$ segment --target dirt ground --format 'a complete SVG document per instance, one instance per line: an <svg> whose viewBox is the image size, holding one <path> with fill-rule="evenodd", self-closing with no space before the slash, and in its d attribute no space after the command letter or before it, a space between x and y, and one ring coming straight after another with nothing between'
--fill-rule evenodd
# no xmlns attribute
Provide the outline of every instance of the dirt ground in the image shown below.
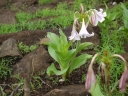
<svg viewBox="0 0 128 96"><path fill-rule="evenodd" d="M66 2L70 5L75 0L53 0L56 1L49 4L46 4L42 6L38 6L38 0L11 0L11 2L8 2L8 0L0 0L0 23L3 24L12 24L17 22L15 18L15 14L20 10L24 11L25 12L34 12L39 9L46 8L48 7L53 8L60 2ZM53 30L51 29L48 29L44 30L34 30L36 31L30 30L26 30L21 32L5 34L0 34L0 45L1 45L3 41L7 40L9 38L13 38L17 40L18 41L22 42L27 45L29 45L38 44L41 38L44 38L46 36L47 32L52 32L57 34L59 33L57 29ZM31 96L44 96L42 95L50 91L55 88L60 88L62 86L77 84L83 84L85 83L79 80L82 78L82 74L85 74L87 71L87 69L85 69L85 66L83 66L76 70L71 74L69 82L54 84L53 83L53 79L55 80L56 78L60 78L59 76L57 77L55 76L51 77L52 79L44 78L47 77L45 73L42 77L41 75L42 80L52 86L53 87L50 87L46 85L42 86L42 88L36 90L31 93ZM68 37L69 36L70 36L72 28L72 26L70 26L65 29L62 29ZM9 77L7 81L0 80L0 83L6 83L8 82L10 84L15 83L15 80L14 80L10 78ZM95 30L95 31L98 35L99 29L97 28L93 28L88 30ZM14 5L18 10L14 11L9 8L13 8ZM11 92L7 90L11 90L7 87L5 91L8 93L10 93ZM23 9L23 5L26 5L25 9L24 7ZM95 40L96 39L92 40L95 41Z"/></svg>

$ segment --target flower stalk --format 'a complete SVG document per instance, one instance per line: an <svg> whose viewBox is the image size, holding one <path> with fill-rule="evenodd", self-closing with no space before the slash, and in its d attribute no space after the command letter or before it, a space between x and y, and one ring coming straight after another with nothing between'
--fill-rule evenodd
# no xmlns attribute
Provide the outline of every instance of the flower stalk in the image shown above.
<svg viewBox="0 0 128 96"><path fill-rule="evenodd" d="M112 96L112 93L116 87L119 82L119 88L120 92L125 92L126 88L126 82L128 79L128 72L127 63L125 59L120 55L118 54L114 54L109 56L108 52L106 50L103 55L95 54L92 59L88 69L86 80L85 85L85 89L88 91L90 91L91 88L94 83L96 86L96 78L93 71L93 67L92 69L95 60L99 55L100 57L101 66L100 64L101 70L101 76L104 77L105 81L105 83L107 90L106 89L107 93L107 96ZM110 86L110 71L112 63L111 65L111 59L115 57L117 57L121 59L124 63L124 72L123 72L121 77L119 81L115 83L115 85L112 89L111 91Z"/></svg>

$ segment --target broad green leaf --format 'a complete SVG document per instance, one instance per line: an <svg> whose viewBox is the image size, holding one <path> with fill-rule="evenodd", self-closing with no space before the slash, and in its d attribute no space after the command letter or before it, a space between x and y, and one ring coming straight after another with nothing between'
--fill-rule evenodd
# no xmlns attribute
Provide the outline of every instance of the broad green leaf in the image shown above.
<svg viewBox="0 0 128 96"><path fill-rule="evenodd" d="M66 59L70 57L71 59L74 52L75 54L75 49L73 49L67 52L61 52L55 51L58 56L60 59L61 60L68 60Z"/></svg>
<svg viewBox="0 0 128 96"><path fill-rule="evenodd" d="M112 12L109 18L110 21L113 21L115 18L116 20L116 18L119 13L118 12L114 12L113 14Z"/></svg>
<svg viewBox="0 0 128 96"><path fill-rule="evenodd" d="M53 59L59 63L61 63L59 61L59 57L57 55L55 51L52 47L48 46L48 51L50 55Z"/></svg>
<svg viewBox="0 0 128 96"><path fill-rule="evenodd" d="M69 74L75 69L80 67L81 66L86 63L87 59L91 59L92 57L92 55L84 54L83 54L79 56L75 58L75 59L72 63L69 68L71 68L69 70Z"/></svg>
<svg viewBox="0 0 128 96"><path fill-rule="evenodd" d="M56 35L56 34L49 32L48 31L47 36L50 40L50 42L51 42L58 45L59 43L59 36Z"/></svg>
<svg viewBox="0 0 128 96"><path fill-rule="evenodd" d="M61 29L60 30L59 28L60 38L63 42L64 44L68 44L67 38L65 34L63 33Z"/></svg>
<svg viewBox="0 0 128 96"><path fill-rule="evenodd" d="M128 15L127 17L128 13L128 10L124 4L122 3L121 2L121 6L123 10L123 20L125 28L127 28L128 30Z"/></svg>
<svg viewBox="0 0 128 96"><path fill-rule="evenodd" d="M70 50L66 56L66 57L61 60L63 64L61 64L62 69L63 68L65 68L70 65L68 64L70 63L72 59L75 54L75 49L71 49L73 50Z"/></svg>
<svg viewBox="0 0 128 96"><path fill-rule="evenodd" d="M88 48L86 47L90 46L94 44L90 42L83 42L85 43L80 43L80 45L78 47L77 51L79 52L83 49Z"/></svg>
<svg viewBox="0 0 128 96"><path fill-rule="evenodd" d="M57 75L61 75L65 73L67 71L68 67L63 70L57 70L54 65L53 62L47 69L47 73L49 76L53 74Z"/></svg>
<svg viewBox="0 0 128 96"><path fill-rule="evenodd" d="M77 49L71 49L73 50L69 50L66 55L65 58L61 59L63 60L72 59L73 56L76 50Z"/></svg>
<svg viewBox="0 0 128 96"><path fill-rule="evenodd" d="M104 96L101 92L100 87L97 82L95 86L95 84L93 84L90 90L91 95L94 96Z"/></svg>
<svg viewBox="0 0 128 96"><path fill-rule="evenodd" d="M53 50L58 51L58 46L55 44L51 42L49 42L48 45L49 48L50 46Z"/></svg>

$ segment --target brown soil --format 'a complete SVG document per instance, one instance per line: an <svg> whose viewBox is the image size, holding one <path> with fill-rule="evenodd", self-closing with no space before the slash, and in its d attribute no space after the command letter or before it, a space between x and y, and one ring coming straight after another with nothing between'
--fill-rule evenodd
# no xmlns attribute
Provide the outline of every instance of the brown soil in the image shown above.
<svg viewBox="0 0 128 96"><path fill-rule="evenodd" d="M62 83L58 82L58 80L62 77L58 76L54 76L48 77L46 73L42 74L44 75L39 75L43 81L44 83L41 84L42 88L37 88L40 86L38 85L37 84L36 88L32 89L31 96L41 96L46 93L55 88L59 88L63 86L75 84L84 84L84 80L82 80L82 78L84 79L83 75L87 73L87 71L88 65L83 65L85 66L82 66L78 69L77 69L74 71L73 72L70 76L70 77L67 81ZM40 38L44 38L45 37L47 32L53 32L57 34L58 34L58 30L54 30L49 29L45 30L29 31L17 32L19 33L2 34L0 36L0 45L3 44L1 43L11 37L12 38L17 39L15 40L20 41L24 43L24 44L31 45L35 44L39 42ZM5 89L4 91L9 95L12 91L12 90L8 85L14 84L17 83L17 80L13 78L9 77L8 76L7 80L0 80L0 84L8 84L6 85L5 85ZM57 1L50 4L47 4L43 6L41 6L44 8L51 7L51 8L55 7L58 3L64 1L62 2L67 2L68 4L72 4L73 0L54 0ZM35 0L36 1L31 4L29 3L27 8L23 9L19 9L25 11L31 11L31 12L40 8L42 8L40 7L38 8L37 5L38 2ZM7 22L6 17L2 18L1 17L0 23L10 23L10 19ZM65 31L67 31L66 34L67 35L69 36L71 31L71 27L69 27L64 30ZM0 9L0 14L1 14L5 13L2 11L5 11L5 6L4 8L2 7L1 11ZM35 79L32 79L32 83L37 83L37 82L33 80ZM22 96L23 95L23 91L22 91L20 96ZM10 18L13 18L11 16L13 15L10 15ZM6 10L11 10L7 8ZM16 1L14 0L13 0L11 1ZM1 19L6 19L4 20ZM15 13L14 11L13 13ZM14 22L16 22L15 20Z"/></svg>

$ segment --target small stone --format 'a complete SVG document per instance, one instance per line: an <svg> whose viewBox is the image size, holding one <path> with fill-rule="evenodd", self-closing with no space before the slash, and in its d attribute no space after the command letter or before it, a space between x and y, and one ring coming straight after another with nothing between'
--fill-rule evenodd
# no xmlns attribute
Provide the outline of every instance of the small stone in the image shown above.
<svg viewBox="0 0 128 96"><path fill-rule="evenodd" d="M11 38L8 39L2 43L2 45L0 47L0 57L11 56L18 56L22 57L22 55L18 47L18 45L15 39Z"/></svg>

